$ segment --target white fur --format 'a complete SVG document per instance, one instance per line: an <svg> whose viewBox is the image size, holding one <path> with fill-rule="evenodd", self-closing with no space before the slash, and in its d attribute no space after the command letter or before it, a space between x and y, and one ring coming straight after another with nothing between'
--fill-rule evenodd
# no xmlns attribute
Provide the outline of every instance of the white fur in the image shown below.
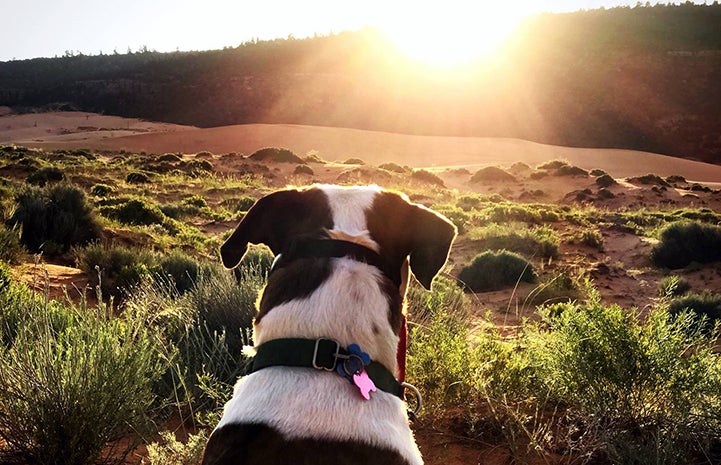
<svg viewBox="0 0 721 465"><path fill-rule="evenodd" d="M305 438L358 441L397 451L411 464L422 464L421 456L408 425L404 402L394 395L379 390L367 401L362 398L357 388L335 373L304 368L270 367L240 379L235 387L233 398L226 405L219 427L234 423L262 423L274 427L288 439ZM288 337L315 338L333 338L345 346L356 343L376 361L380 362L398 376L396 353L399 339L389 325L389 302L379 286L382 275L375 267L347 258L332 259L332 270L329 278L308 297L287 302L273 308L254 327L254 338L256 346L273 339ZM365 220L365 211L371 207L379 187L355 187L319 186L328 197L334 220L334 230L370 239Z"/></svg>

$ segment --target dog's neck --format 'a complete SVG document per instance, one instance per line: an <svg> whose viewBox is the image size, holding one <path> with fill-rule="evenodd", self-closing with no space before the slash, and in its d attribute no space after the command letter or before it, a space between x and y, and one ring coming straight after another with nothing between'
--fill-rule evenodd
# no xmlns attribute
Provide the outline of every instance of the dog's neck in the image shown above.
<svg viewBox="0 0 721 465"><path fill-rule="evenodd" d="M288 258L280 258L281 263L274 267L260 301L259 313L256 319L254 339L257 345L270 340L284 338L332 338L344 345L357 344L375 360L387 367L397 378L400 373L397 355L400 332L403 324L401 311L402 297L401 292L405 290L401 269L391 271L376 252L369 248L365 254L358 252L368 244L369 239L360 241L347 234L343 235L331 234L341 239L327 239L328 245L315 246L324 240L318 239L300 253L288 251ZM337 253L349 239L357 246L348 247L349 253ZM314 256L313 247L320 249L319 256Z"/></svg>

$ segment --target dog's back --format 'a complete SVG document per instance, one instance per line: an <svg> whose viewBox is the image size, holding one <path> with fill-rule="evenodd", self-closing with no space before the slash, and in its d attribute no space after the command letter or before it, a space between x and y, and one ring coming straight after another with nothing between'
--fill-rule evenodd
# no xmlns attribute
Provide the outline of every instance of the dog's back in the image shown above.
<svg viewBox="0 0 721 465"><path fill-rule="evenodd" d="M249 243L267 243L277 258L260 302L254 326L254 343L262 351L275 344L290 354L270 353L269 360L288 358L291 362L271 363L240 379L219 423L207 444L203 465L298 463L302 464L418 464L423 463L409 427L404 404L397 392L384 386L385 378L391 377L390 387L401 374L397 356L398 344L404 330L402 304L408 273L407 259L410 254L410 269L427 289L433 277L444 264L456 229L444 218L393 193L373 187L342 188L335 186L314 186L309 189L282 191L263 198L252 208L220 251L226 266L233 267L240 261ZM369 358L372 364L343 371L342 359L333 361L331 366L315 367L320 341L349 355L348 348L356 347L356 359ZM374 375L371 365L384 375L374 381L380 387L366 400L359 387ZM305 356L291 352L308 352L311 364L296 363Z"/></svg>

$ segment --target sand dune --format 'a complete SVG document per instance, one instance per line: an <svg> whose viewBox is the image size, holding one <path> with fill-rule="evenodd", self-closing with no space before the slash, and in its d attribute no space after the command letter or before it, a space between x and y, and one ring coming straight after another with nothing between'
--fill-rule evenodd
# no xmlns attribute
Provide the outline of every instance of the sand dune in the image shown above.
<svg viewBox="0 0 721 465"><path fill-rule="evenodd" d="M600 168L619 178L654 173L662 176L681 175L692 181L712 183L721 182L721 166L633 150L575 148L546 145L518 139L418 136L340 128L275 124L250 124L206 129L75 112L0 116L0 142L10 142L42 148L80 148L140 151L152 153L179 152L193 153L205 150L215 153L235 152L249 154L260 148L268 146L286 147L303 156L313 149L322 157L329 160L343 160L351 157L360 158L373 165L390 162L420 167L447 166L463 166L471 168L489 165L510 165L519 161L534 165L550 160L561 158L586 169Z"/></svg>

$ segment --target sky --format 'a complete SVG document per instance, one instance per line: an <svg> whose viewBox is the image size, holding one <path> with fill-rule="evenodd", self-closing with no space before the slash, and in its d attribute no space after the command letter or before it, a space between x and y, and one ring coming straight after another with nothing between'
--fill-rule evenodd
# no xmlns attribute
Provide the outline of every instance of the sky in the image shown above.
<svg viewBox="0 0 721 465"><path fill-rule="evenodd" d="M541 11L562 12L636 4L636 0L503 0L483 1L435 0L429 1L379 0L125 0L121 2L103 0L0 0L0 61L29 58L62 56L68 51L92 55L137 51L144 47L161 52L217 49L236 46L249 40L294 37L298 38L358 29L370 26L393 32L394 37L411 51L440 36L468 43L469 34L474 34L478 42L492 43L508 32L521 17Z"/></svg>

